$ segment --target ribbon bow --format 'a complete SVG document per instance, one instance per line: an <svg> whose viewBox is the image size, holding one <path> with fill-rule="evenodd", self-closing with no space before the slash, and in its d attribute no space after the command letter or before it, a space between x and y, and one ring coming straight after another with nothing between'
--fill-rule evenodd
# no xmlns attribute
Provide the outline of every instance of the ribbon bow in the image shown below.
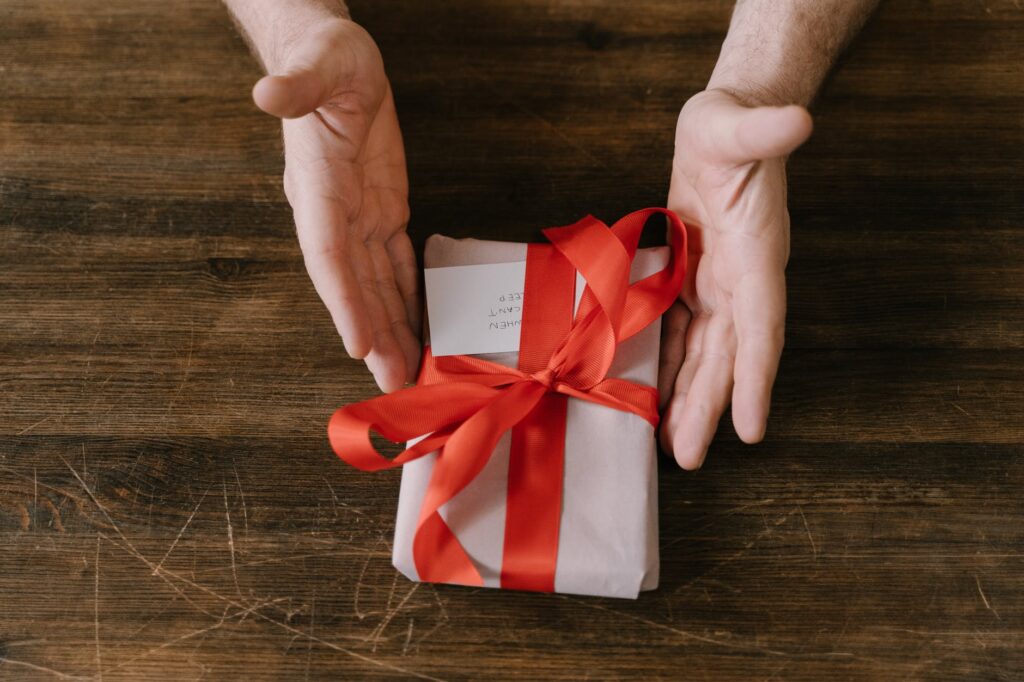
<svg viewBox="0 0 1024 682"><path fill-rule="evenodd" d="M434 357L426 346L418 385L342 408L334 413L327 429L332 448L340 458L365 472L393 468L438 451L419 516L413 543L413 555L420 580L482 586L483 580L464 548L438 512L482 471L504 431L512 430L505 536L501 585L510 588L553 591L557 554L567 396L635 413L657 427L657 390L652 387L606 376L619 343L633 336L663 314L681 292L686 272L686 230L679 217L667 209L651 208L629 214L609 228L591 215L570 226L543 230L550 244L529 244L528 249L518 369L469 356ZM669 217L672 257L665 268L630 285L630 270L646 220L657 212ZM391 460L381 455L370 442L370 429L395 442L424 437ZM574 316L572 310L576 270L588 283Z"/></svg>

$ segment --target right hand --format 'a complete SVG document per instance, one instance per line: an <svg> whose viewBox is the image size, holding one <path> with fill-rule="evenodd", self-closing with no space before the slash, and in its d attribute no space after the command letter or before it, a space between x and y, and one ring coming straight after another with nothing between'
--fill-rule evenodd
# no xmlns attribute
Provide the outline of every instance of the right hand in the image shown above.
<svg viewBox="0 0 1024 682"><path fill-rule="evenodd" d="M415 254L405 229L409 218L407 177L403 145L392 94L378 46L363 28L346 19L324 20L294 41L268 75L255 84L252 98L261 109L283 119L285 151L284 189L293 213L306 268L316 290L326 306L351 358L364 359L382 391L393 391L414 379L419 359L420 300Z"/></svg>
<svg viewBox="0 0 1024 682"><path fill-rule="evenodd" d="M712 89L694 95L682 109L677 124L675 155L667 206L681 216L689 228L690 278L679 304L665 316L660 384L662 396L672 395L662 423L661 442L685 470L700 468L724 410L731 402L734 427L743 442L756 443L764 437L771 394L783 346L786 305L785 270L790 248L790 219L787 207L785 158L811 135L812 121L804 107L750 106L724 90Z"/></svg>

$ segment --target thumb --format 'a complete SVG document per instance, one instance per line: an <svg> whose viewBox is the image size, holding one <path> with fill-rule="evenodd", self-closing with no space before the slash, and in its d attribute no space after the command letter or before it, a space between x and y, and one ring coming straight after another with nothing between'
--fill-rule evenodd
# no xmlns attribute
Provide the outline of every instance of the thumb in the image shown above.
<svg viewBox="0 0 1024 682"><path fill-rule="evenodd" d="M720 104L710 117L710 137L715 151L724 161L739 164L788 155L809 138L813 126L811 116L805 108L797 105L749 107L733 102Z"/></svg>
<svg viewBox="0 0 1024 682"><path fill-rule="evenodd" d="M366 31L351 21L338 20L329 23L305 36L287 56L279 73L270 74L257 82L253 89L253 99L258 107L268 113L283 118L297 118L308 114L325 104L336 90L350 85L361 63L364 69L374 66L380 67L379 51Z"/></svg>
<svg viewBox="0 0 1024 682"><path fill-rule="evenodd" d="M317 70L307 69L279 75L268 75L257 82L253 89L253 99L257 106L267 113L282 118L297 118L310 113L319 107L326 99L329 93L328 89Z"/></svg>

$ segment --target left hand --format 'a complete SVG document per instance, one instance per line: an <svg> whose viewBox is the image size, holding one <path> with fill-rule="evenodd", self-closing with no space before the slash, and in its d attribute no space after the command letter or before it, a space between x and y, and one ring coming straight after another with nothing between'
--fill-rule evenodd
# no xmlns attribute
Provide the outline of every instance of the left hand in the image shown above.
<svg viewBox="0 0 1024 682"><path fill-rule="evenodd" d="M408 188L404 150L391 90L378 46L363 28L344 18L312 20L307 27L294 27L292 40L253 91L259 108L284 119L285 165L284 190L293 209L298 237L310 280L329 311L351 357L365 360L382 391L395 391L414 378L419 359L419 328L420 306L416 260L406 229L409 217Z"/></svg>
<svg viewBox="0 0 1024 682"><path fill-rule="evenodd" d="M692 97L682 109L678 121L668 208L676 211L687 225L689 238L689 278L681 298L664 318L659 390L666 407L660 435L662 445L686 469L699 469L731 396L733 424L739 437L748 444L760 441L764 436L772 388L783 346L786 303L784 272L789 255L790 224L786 198L785 157L808 138L813 123L804 107L748 107L733 94L720 90L707 90Z"/></svg>

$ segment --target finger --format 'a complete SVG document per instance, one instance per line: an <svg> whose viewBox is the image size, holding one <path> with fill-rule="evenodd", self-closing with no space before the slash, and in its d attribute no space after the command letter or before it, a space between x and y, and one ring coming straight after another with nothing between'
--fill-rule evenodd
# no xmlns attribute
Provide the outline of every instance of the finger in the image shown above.
<svg viewBox="0 0 1024 682"><path fill-rule="evenodd" d="M422 307L420 295L419 273L413 246L406 232L402 230L391 237L387 243L387 249L393 267L395 280L404 304L409 325L417 336L421 335L422 319Z"/></svg>
<svg viewBox="0 0 1024 682"><path fill-rule="evenodd" d="M410 327L403 301L397 286L391 260L385 246L379 242L372 242L368 247L372 259L377 282L377 289L385 308L391 329L403 354L405 370L404 384L414 381L419 359L420 347L418 339Z"/></svg>
<svg viewBox="0 0 1024 682"><path fill-rule="evenodd" d="M707 130L713 152L725 163L744 164L752 161L779 157L787 155L797 148L810 136L813 126L811 117L805 108L795 105L780 107L746 107L734 102L716 104L707 118Z"/></svg>
<svg viewBox="0 0 1024 682"><path fill-rule="evenodd" d="M753 271L742 279L734 290L733 307L737 339L737 348L735 368L735 382L732 399L732 418L737 433L744 442L755 443L764 437L770 405L771 391L777 372L784 341L784 326L786 305L784 272L774 270L770 272Z"/></svg>
<svg viewBox="0 0 1024 682"><path fill-rule="evenodd" d="M702 465L722 414L727 406L733 381L733 370L735 358L735 336L728 310L720 310L713 314L703 335L702 347L696 360L698 366L686 394L685 402L672 443L674 457L683 469L697 469Z"/></svg>
<svg viewBox="0 0 1024 682"><path fill-rule="evenodd" d="M668 453L674 454L674 440L679 431L688 393L700 361L703 337L711 317L707 314L699 314L692 317L687 328L684 358L675 380L672 397L665 411L659 435L662 448Z"/></svg>
<svg viewBox="0 0 1024 682"><path fill-rule="evenodd" d="M326 306L350 356L360 360L369 353L373 345L373 329L357 278L351 268L346 253L345 237L347 222L346 211L338 203L309 190L298 190L294 195L293 209L299 242L309 276L319 296Z"/></svg>
<svg viewBox="0 0 1024 682"><path fill-rule="evenodd" d="M659 410L663 410L672 396L672 390L678 376L681 365L685 356L686 333L691 317L689 309L680 301L676 301L666 312L662 319L658 380L659 404Z"/></svg>
<svg viewBox="0 0 1024 682"><path fill-rule="evenodd" d="M373 329L373 347L365 359L368 367L382 391L391 392L403 387L407 373L404 353L395 336L394 330L379 289L373 259L366 246L360 242L353 242L347 254L359 284L367 313Z"/></svg>

